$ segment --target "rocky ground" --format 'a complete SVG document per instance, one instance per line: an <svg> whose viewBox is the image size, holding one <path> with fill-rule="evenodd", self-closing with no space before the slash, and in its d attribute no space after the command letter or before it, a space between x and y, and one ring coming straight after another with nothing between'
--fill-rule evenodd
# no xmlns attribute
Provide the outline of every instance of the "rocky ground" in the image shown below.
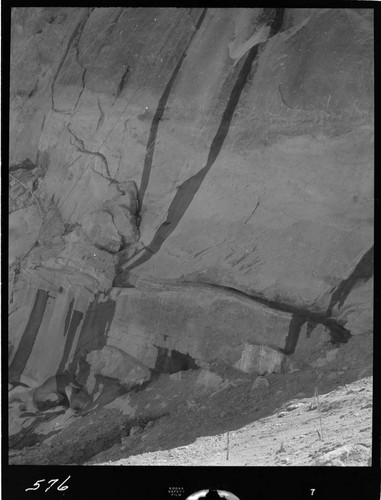
<svg viewBox="0 0 381 500"><path fill-rule="evenodd" d="M372 377L367 377L356 382L339 387L321 396L318 403L314 397L301 397L292 399L280 406L279 410L270 415L239 428L229 432L229 447L227 442L228 432L199 437L188 445L153 452L149 452L114 460L122 454L118 445L96 457L91 463L102 465L136 465L237 466L272 466L283 465L304 466L308 465L337 466L365 466L370 464L371 448ZM201 418L206 411L202 407ZM128 438L123 442L128 442L132 438Z"/></svg>
<svg viewBox="0 0 381 500"><path fill-rule="evenodd" d="M217 465L254 466L299 465L366 466L370 464L372 423L372 356L364 341L372 342L370 336L352 339L338 350L334 360L328 353L334 351L326 345L324 353L326 362L319 367L309 366L290 372L257 377L215 364L208 370L188 370L169 375L162 375L142 390L123 395L87 414L76 415L70 410L54 414L46 413L39 418L50 418L40 428L40 435L35 427L25 435L19 433L11 436L10 464L145 465ZM227 460L227 444L229 432L229 456Z"/></svg>

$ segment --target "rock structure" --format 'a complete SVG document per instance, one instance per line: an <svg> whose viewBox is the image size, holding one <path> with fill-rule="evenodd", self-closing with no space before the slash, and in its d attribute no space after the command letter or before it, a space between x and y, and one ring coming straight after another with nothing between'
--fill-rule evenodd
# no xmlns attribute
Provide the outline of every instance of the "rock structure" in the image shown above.
<svg viewBox="0 0 381 500"><path fill-rule="evenodd" d="M93 395L114 384L127 390L144 384L159 373L172 373L197 367L206 369L215 359L246 372L265 373L287 369L287 356L305 352L320 337L339 345L351 336L372 332L373 262L373 11L365 9L238 9L16 8L12 10L11 51L9 257L9 363L13 381L32 380L40 384L53 375L68 369Z"/></svg>

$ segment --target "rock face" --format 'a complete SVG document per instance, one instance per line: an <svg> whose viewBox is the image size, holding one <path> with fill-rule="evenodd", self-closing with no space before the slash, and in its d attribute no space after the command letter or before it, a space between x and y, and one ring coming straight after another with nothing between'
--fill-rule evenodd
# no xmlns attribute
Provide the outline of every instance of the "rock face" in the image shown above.
<svg viewBox="0 0 381 500"><path fill-rule="evenodd" d="M111 253L116 253L120 250L136 242L139 236L136 224L136 216L138 208L138 194L135 182L127 182L118 186L120 194L102 204L98 210L87 212L83 218L81 224L84 231L94 245Z"/></svg>
<svg viewBox="0 0 381 500"><path fill-rule="evenodd" d="M174 373L218 360L245 371L264 373L278 370L283 356L308 350L318 332L339 345L350 336L373 332L373 19L372 9L240 9L14 8L11 26L10 187L9 364L13 379L42 381L66 369L76 374L94 393L113 381L126 389L144 383L157 373ZM249 344L253 356L244 358Z"/></svg>
<svg viewBox="0 0 381 500"><path fill-rule="evenodd" d="M143 384L145 381L150 379L150 370L144 365L137 362L136 358L131 357L123 351L107 345L99 350L93 350L87 355L86 360L90 367L90 375L88 381L91 383L93 376L95 380L96 375L113 378L120 381L125 387L129 388L134 386Z"/></svg>

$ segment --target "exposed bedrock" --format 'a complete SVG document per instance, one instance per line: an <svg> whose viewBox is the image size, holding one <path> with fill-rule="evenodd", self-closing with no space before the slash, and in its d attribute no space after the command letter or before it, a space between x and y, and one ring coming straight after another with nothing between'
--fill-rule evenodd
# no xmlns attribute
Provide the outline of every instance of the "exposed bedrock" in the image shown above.
<svg viewBox="0 0 381 500"><path fill-rule="evenodd" d="M372 9L324 9L16 8L12 10L9 192L10 196L9 353L12 378L39 382L66 369L76 374L94 396L117 381L126 390L143 385L158 373L205 367L215 359L247 371L264 372L263 360L275 370L287 369L288 356L317 337L337 344L373 330L373 25Z"/></svg>
<svg viewBox="0 0 381 500"><path fill-rule="evenodd" d="M155 289L115 288L106 293L86 294L78 287L67 290L43 290L23 287L19 292L18 300L26 305L22 308L14 310L10 317L11 340L10 371L12 381L34 381L41 383L54 373L69 370L93 395L112 380L127 390L143 384L159 373L172 373L193 368L206 368L217 361L249 373L281 372L287 370L287 355L294 353L301 336L308 352L308 338L315 338L314 330L318 327L319 336L325 331L325 341L335 343L346 342L351 335L345 328L321 315L278 309L225 289L212 289L208 286L190 284L167 287L156 285Z"/></svg>

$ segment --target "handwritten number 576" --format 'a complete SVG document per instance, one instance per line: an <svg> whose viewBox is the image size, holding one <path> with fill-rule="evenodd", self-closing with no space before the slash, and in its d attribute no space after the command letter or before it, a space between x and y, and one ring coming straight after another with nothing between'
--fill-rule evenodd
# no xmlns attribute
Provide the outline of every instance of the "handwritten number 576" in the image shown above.
<svg viewBox="0 0 381 500"><path fill-rule="evenodd" d="M63 485L68 481L71 476L69 475L57 488L58 491L64 491L69 488L68 487ZM28 488L24 490L27 491L34 491L38 489L39 489L40 485L39 483L41 483L45 481L45 479L41 479L36 481L33 486L37 486L34 488ZM60 480L58 479L53 479L48 481L48 483L51 483L45 491L46 492L56 483Z"/></svg>

